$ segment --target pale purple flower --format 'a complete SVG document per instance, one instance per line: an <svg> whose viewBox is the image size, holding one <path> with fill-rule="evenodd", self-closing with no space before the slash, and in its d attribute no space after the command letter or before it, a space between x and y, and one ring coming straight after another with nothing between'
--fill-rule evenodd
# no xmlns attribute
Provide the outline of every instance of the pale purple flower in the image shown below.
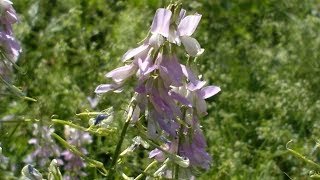
<svg viewBox="0 0 320 180"><path fill-rule="evenodd" d="M6 34L11 35L13 34L12 28L11 24L18 22L18 17L13 7L12 6L13 3L9 0L0 0L0 21L2 25L2 28Z"/></svg>
<svg viewBox="0 0 320 180"><path fill-rule="evenodd" d="M140 46L136 48L130 50L126 52L122 58L123 61L126 61L134 57L136 58L134 59L139 59L139 58L144 60L148 54L149 50L153 47L156 49L160 47L160 46L163 42L163 40L162 36L167 38L169 35L170 20L172 13L171 11L163 8L161 8L157 10L155 15L151 26L151 30L150 30L152 34L151 37L146 40L143 45Z"/></svg>
<svg viewBox="0 0 320 180"><path fill-rule="evenodd" d="M201 47L198 41L195 38L189 37L193 34L197 27L201 19L201 15L197 13L193 15L191 15L185 16L186 12L183 8L180 13L180 16L178 22L178 26L176 30L171 28L170 33L168 40L169 42L178 44L179 45L182 43L184 45L185 49L189 55L194 57L197 56L201 55L204 51Z"/></svg>
<svg viewBox="0 0 320 180"><path fill-rule="evenodd" d="M177 57L174 55L170 55L172 56L160 56L160 62L158 66L159 71L160 75L166 86L166 87L173 86L182 86L182 78L183 76L182 69L179 62Z"/></svg>
<svg viewBox="0 0 320 180"><path fill-rule="evenodd" d="M153 158L162 163L165 159L170 158L177 163L179 163L175 158L174 154L178 154L181 157L186 159L189 163L189 166L185 169L189 169L189 171L193 171L194 169L201 168L207 170L210 168L210 163L211 165L212 160L211 156L204 150L207 146L205 139L200 129L198 127L189 134L186 132L184 137L182 137L181 144L179 144L179 140L175 139L162 145L162 149L166 151L167 152L163 152L162 150L156 148L149 153L149 158ZM171 168L166 169L170 171ZM179 162L182 163L184 162Z"/></svg>
<svg viewBox="0 0 320 180"><path fill-rule="evenodd" d="M153 20L151 27L151 32L154 34L160 34L165 37L168 37L169 35L170 20L172 13L170 10L162 8L159 8L156 12L156 13Z"/></svg>
<svg viewBox="0 0 320 180"><path fill-rule="evenodd" d="M199 167L203 168L207 170L210 168L210 164L212 160L211 156L205 151L205 149L207 145L205 141L205 138L199 128L191 135L187 136L185 136L185 138L179 147L179 155L183 157L187 157L189 159L190 163L190 167Z"/></svg>
<svg viewBox="0 0 320 180"><path fill-rule="evenodd" d="M211 97L215 95L221 91L220 87L214 86L203 86L207 83L204 81L200 81L188 67L182 65L182 70L184 74L189 81L189 82L186 87L175 88L174 90L178 93L181 93L181 95L185 96L188 100L192 102L192 106L195 107L199 116L202 116L207 114L207 106L205 100L206 99Z"/></svg>
<svg viewBox="0 0 320 180"><path fill-rule="evenodd" d="M18 18L16 13L12 6L12 2L8 0L0 0L0 49L5 56L12 62L16 62L17 59L21 51L21 47L15 39L13 35L12 26L14 23L18 22Z"/></svg>

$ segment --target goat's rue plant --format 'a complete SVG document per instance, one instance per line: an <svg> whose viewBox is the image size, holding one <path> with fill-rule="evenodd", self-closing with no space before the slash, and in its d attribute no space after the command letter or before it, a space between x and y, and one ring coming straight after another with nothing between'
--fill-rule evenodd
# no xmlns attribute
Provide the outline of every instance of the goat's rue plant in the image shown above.
<svg viewBox="0 0 320 180"><path fill-rule="evenodd" d="M220 91L219 87L211 85L207 86L201 75L196 72L197 59L204 51L197 40L192 37L201 19L201 15L197 13L188 16L186 10L180 8L180 3L171 4L166 8L161 8L156 11L150 30L147 36L139 46L126 52L122 58L124 66L117 68L106 74L106 77L113 79L113 83L99 85L94 92L98 94L114 92L121 93L128 79L136 79L136 85L132 91L133 96L128 106L127 117L122 128L120 136L107 168L103 163L87 157L86 151L77 146L76 139L72 142L65 140L55 133L50 133L53 137L69 150L62 153L65 160L74 158L73 154L83 158L77 160L79 167L85 167L84 161L90 166L96 168L109 179L113 179L118 176L129 178L125 173L126 162L123 160L128 156L140 145L149 151L151 163L134 179L149 178L191 179L202 169L209 170L212 158L206 151L206 141L200 125L200 119L207 115L206 99L215 95ZM116 108L111 107L102 112L87 112L78 114L78 116L90 117L88 129L65 120L53 119L53 123L66 125L71 131L81 130L94 135L107 137L118 129L111 126ZM127 133L133 126L136 137L132 139L133 143L122 151L122 145ZM27 165L22 172L25 176L34 172L32 166ZM179 59L179 49L184 50L186 59ZM72 170L81 171L72 166ZM57 177L62 177L58 172ZM88 138L90 134L85 134Z"/></svg>
<svg viewBox="0 0 320 180"><path fill-rule="evenodd" d="M120 152L122 142L130 123L138 128L140 137L154 148L150 153L149 157L162 164L158 170L152 174L149 172L145 172L152 176L178 179L183 178L189 178L196 174L198 169L210 169L211 156L205 151L206 145L205 138L201 129L200 119L207 114L205 99L209 98L217 94L221 89L216 86L205 86L206 82L200 79L201 75L196 74L195 68L197 57L201 55L204 51L197 40L191 36L195 31L201 19L201 14L186 15L186 10L180 8L179 4L171 4L166 8L161 8L156 11L149 34L139 47L127 51L121 59L126 64L121 67L117 68L106 74L106 77L113 79L114 83L100 85L96 88L95 92L100 94L112 91L118 93L122 91L127 80L133 78L134 75L137 79L133 97L129 107L129 114L122 131L120 139L112 160L109 177L114 176L114 172L121 166L117 165ZM180 60L176 52L180 49L182 44L187 54L187 61Z"/></svg>

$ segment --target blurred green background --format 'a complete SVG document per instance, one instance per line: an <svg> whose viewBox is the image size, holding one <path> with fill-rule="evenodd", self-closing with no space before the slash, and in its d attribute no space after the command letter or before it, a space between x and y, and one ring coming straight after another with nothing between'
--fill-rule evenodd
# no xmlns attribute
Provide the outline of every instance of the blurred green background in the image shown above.
<svg viewBox="0 0 320 180"><path fill-rule="evenodd" d="M226 0L195 1L188 0L182 1L183 7L190 13L202 13L202 19L194 36L205 50L204 54L199 57L200 71L208 82L221 87L222 92L208 101L208 115L201 120L208 142L208 151L213 157L213 163L209 172L203 172L199 179L307 179L311 167L289 154L285 147L287 142L293 138L291 147L319 163L320 158L316 143L320 135L320 37L320 0L242 0L238 1ZM25 156L35 150L28 142L33 132L32 122L21 121L26 118L38 119L40 124L49 123L52 115L61 119L71 120L75 123L86 125L88 121L75 117L76 113L91 110L87 97L94 96L94 90L97 85L107 82L103 75L121 64L121 56L146 36L157 8L166 6L170 1L144 0L130 0L126 1L110 0L52 0L48 1L31 0L29 1L13 1L21 22L14 26L16 37L22 44L23 51L17 63L25 72L15 72L13 84L19 87L30 97L37 99L36 103L23 101L14 96L8 95L0 98L0 119L14 115L11 123L0 123L0 140L4 155L10 158L10 163L16 168L12 171L14 176L19 176ZM101 153L112 153L116 142L114 136L109 139L99 140L101 144L97 145L96 141L88 147L90 156L102 161L109 157ZM128 87L128 93L119 95L113 93L104 95L95 110L102 110L113 105L118 108L123 107L129 102L130 93ZM143 154L132 159L133 163L148 163L147 154ZM94 169L88 167L86 171L90 178L94 173ZM1 169L0 174L8 170ZM60 126L55 126L58 132Z"/></svg>

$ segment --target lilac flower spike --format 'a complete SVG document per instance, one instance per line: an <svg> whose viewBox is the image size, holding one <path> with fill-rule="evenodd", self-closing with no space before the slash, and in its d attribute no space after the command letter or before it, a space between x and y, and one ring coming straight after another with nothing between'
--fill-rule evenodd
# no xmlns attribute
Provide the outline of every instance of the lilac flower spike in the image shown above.
<svg viewBox="0 0 320 180"><path fill-rule="evenodd" d="M154 176L181 179L192 179L194 171L199 168L209 169L212 158L205 150L207 146L199 122L199 118L207 114L207 105L205 99L209 98L217 94L221 89L214 85L205 86L206 81L200 80L200 76L194 73L190 67L181 63L177 55L172 50L183 44L185 50L189 56L196 57L203 53L204 49L203 50L197 40L191 37L195 31L201 19L201 14L187 15L185 9L181 9L179 16L173 15L169 9L176 8L170 4L167 9L161 8L156 11L150 30L151 34L146 39L141 46L129 50L122 56L122 61L131 63L115 69L105 75L114 81L114 84L102 84L96 88L96 93L105 93L111 91L120 92L125 82L135 74L137 81L135 88L135 95L128 111L131 116L130 122L139 126L147 125L146 132L144 132L148 138L158 142L162 148L158 148L150 152L149 158L154 158L159 161L165 163L154 174ZM180 168L178 175L171 170ZM180 167L175 167L176 163ZM138 121L145 121L141 123Z"/></svg>

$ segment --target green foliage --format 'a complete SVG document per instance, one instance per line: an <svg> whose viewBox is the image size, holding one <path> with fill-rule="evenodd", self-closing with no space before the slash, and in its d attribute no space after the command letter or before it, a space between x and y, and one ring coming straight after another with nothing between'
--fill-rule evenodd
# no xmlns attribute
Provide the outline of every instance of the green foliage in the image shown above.
<svg viewBox="0 0 320 180"><path fill-rule="evenodd" d="M202 174L200 179L284 179L288 177L305 180L309 172L308 166L287 152L285 145L289 140L294 139L294 149L317 162L319 155L315 142L320 136L318 129L320 125L320 63L319 59L320 39L319 33L320 25L320 0L305 1L291 0L234 1L228 0L196 1L187 0L182 2L184 7L192 12L200 12L203 16L198 30L195 35L206 53L198 59L200 69L208 83L220 86L222 90L221 94L209 100L209 114L202 121L208 142L208 149L214 160L210 171ZM146 34L156 8L165 6L168 1L139 1L133 0L125 1L75 0L63 1L59 0L49 1L32 0L27 2L15 0L14 5L22 22L15 26L16 37L21 43L24 50L17 64L24 69L25 73L17 72L14 83L25 92L27 96L35 98L37 102L23 101L11 96L2 97L0 105L0 121L12 114L11 122L0 122L0 140L4 155L10 158L12 164L18 168L13 172L17 176L24 165L24 156L35 150L27 142L31 137L32 123L24 119L39 119L36 123L49 124L52 114L61 119L69 119L78 124L87 126L87 118L77 118L74 114L91 109L86 96L93 96L96 85L107 82L103 75L121 64L121 58L128 48L136 47L135 43L143 39ZM95 138L94 144L89 149L91 156L107 163L117 139L116 135L109 138ZM102 97L96 110L102 110L112 105L122 110L130 100L130 90L123 94L108 94ZM135 158L127 160L138 166L150 164L145 152L141 151ZM93 168L88 167L86 171L91 176L98 176ZM129 174L139 174L132 169L128 168ZM118 118L119 127L125 119ZM130 139L124 145L130 144Z"/></svg>

